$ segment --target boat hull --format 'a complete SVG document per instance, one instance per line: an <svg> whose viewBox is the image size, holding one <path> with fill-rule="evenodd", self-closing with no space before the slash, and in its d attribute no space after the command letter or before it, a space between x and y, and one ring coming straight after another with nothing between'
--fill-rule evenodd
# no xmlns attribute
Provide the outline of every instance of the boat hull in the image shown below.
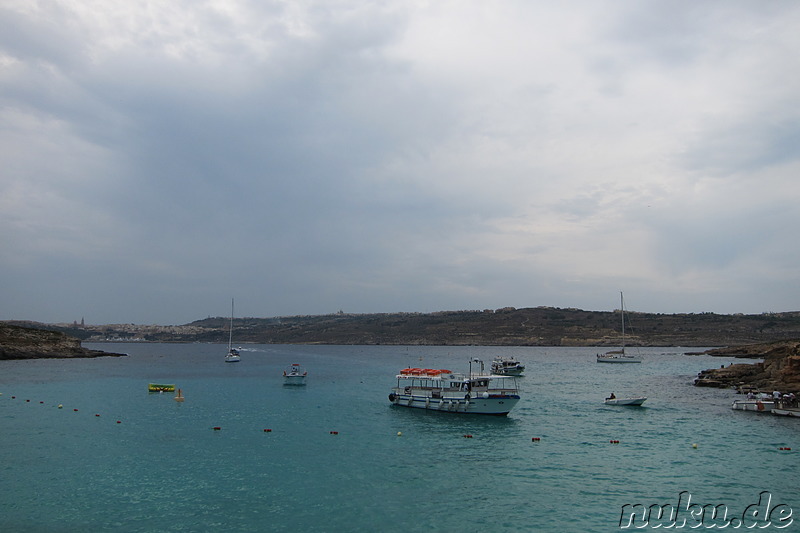
<svg viewBox="0 0 800 533"><path fill-rule="evenodd" d="M519 395L494 395L487 398L480 397L476 398L454 397L436 398L426 396L391 393L389 398L393 405L404 407L422 409L432 411L462 414L472 414L502 416L507 415L519 401Z"/></svg>
<svg viewBox="0 0 800 533"><path fill-rule="evenodd" d="M637 398L625 398L607 399L603 402L607 405L624 406L640 406L648 399L645 397L639 397Z"/></svg>
<svg viewBox="0 0 800 533"><path fill-rule="evenodd" d="M298 375L294 376L290 375L286 375L284 378L284 385L306 385L306 376L302 375Z"/></svg>
<svg viewBox="0 0 800 533"><path fill-rule="evenodd" d="M632 357L604 357L600 356L596 358L598 363L642 363L641 359L636 358Z"/></svg>
<svg viewBox="0 0 800 533"><path fill-rule="evenodd" d="M737 410L760 412L771 412L774 407L775 402L770 400L735 400L732 405L732 409Z"/></svg>
<svg viewBox="0 0 800 533"><path fill-rule="evenodd" d="M774 407L771 411L772 415L795 417L800 417L800 409L796 408L782 408Z"/></svg>

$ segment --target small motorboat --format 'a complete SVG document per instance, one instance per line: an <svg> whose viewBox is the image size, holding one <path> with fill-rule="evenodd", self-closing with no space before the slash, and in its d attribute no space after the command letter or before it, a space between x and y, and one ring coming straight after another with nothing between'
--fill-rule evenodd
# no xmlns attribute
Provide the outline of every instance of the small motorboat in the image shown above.
<svg viewBox="0 0 800 533"><path fill-rule="evenodd" d="M303 370L299 364L292 364L291 367L283 372L285 385L305 385L306 383L307 371Z"/></svg>
<svg viewBox="0 0 800 533"><path fill-rule="evenodd" d="M612 392L612 395L604 400L605 405L626 406L641 406L647 399L647 397L635 397L617 398Z"/></svg>
<svg viewBox="0 0 800 533"><path fill-rule="evenodd" d="M498 356L491 362L491 372L496 375L517 376L521 376L526 366L524 365L516 359L512 357L504 357Z"/></svg>

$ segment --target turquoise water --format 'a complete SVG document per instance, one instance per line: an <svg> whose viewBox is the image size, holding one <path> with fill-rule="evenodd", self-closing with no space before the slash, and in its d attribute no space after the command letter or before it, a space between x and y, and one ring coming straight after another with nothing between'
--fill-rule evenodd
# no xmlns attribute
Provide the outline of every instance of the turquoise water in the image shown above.
<svg viewBox="0 0 800 533"><path fill-rule="evenodd" d="M74 360L0 361L0 532L148 531L461 531L618 531L622 505L676 504L682 490L700 504L724 505L735 517L769 490L773 503L800 510L797 487L800 420L730 410L733 391L692 387L691 380L699 372L734 360L684 355L676 348L642 350L642 365L595 364L593 348L392 347L380 346L246 346L239 364L225 364L223 346L200 344L103 344L90 347L130 353L129 357ZM522 400L507 418L436 413L391 406L387 397L398 369L415 366L466 371L469 358L490 359L500 353L516 356L528 366L520 381ZM643 393L649 397L643 408L606 407L601 400L613 390L618 396ZM307 387L285 387L281 371L292 363L301 363L309 372ZM147 394L147 382L174 383L184 391L185 403L173 402L171 394ZM783 531L799 531L797 520Z"/></svg>

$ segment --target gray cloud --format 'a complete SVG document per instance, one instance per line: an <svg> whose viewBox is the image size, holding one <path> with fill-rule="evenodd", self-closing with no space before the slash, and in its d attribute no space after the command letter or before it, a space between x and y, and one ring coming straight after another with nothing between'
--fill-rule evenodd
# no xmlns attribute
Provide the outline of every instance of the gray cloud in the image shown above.
<svg viewBox="0 0 800 533"><path fill-rule="evenodd" d="M799 10L793 3L710 2L677 8L674 3L594 2L562 6L508 0L487 9L481 3L443 4L342 2L329 4L231 2L200 6L193 3L141 6L123 3L31 5L13 2L0 10L0 251L1 318L178 323L225 312L226 300L235 295L240 314L260 316L333 312L424 311L546 305L610 310L620 288L640 310L743 312L797 309L798 286L792 228L797 225L797 57Z"/></svg>

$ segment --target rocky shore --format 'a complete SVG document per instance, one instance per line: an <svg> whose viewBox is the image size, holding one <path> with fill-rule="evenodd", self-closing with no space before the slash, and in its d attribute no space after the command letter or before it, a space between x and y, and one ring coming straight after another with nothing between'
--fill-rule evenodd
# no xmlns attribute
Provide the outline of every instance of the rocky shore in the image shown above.
<svg viewBox="0 0 800 533"><path fill-rule="evenodd" d="M7 324L0 324L0 360L47 358L85 358L111 356L123 356L127 354L110 353L98 350L92 350L82 347L80 340L60 332L16 326Z"/></svg>
<svg viewBox="0 0 800 533"><path fill-rule="evenodd" d="M800 341L796 340L714 349L703 352L708 355L717 356L752 358L764 359L762 363L738 363L716 369L710 369L700 372L695 380L695 385L700 386L724 388L753 389L770 392L776 390L786 393L792 392L796 394L800 393Z"/></svg>

